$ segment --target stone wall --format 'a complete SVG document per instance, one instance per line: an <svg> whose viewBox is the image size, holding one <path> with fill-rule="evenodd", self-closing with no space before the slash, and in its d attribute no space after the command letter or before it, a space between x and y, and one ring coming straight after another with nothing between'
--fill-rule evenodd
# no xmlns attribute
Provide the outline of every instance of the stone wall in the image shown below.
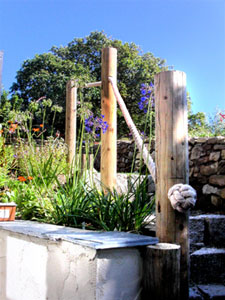
<svg viewBox="0 0 225 300"><path fill-rule="evenodd" d="M193 138L189 139L189 170L190 184L197 190L198 196L198 200L196 205L196 209L200 209L206 211L211 211L216 210L221 211L225 210L225 137L219 137L207 138ZM141 155L137 150L135 154L135 145L133 141L118 141L117 148L117 169L118 173L131 173L132 163L134 166L133 171L138 172L140 165L140 159ZM100 168L100 152L95 162L95 167L98 171ZM154 160L155 154L155 146L153 140L151 147L151 153ZM144 168L142 168L143 172Z"/></svg>

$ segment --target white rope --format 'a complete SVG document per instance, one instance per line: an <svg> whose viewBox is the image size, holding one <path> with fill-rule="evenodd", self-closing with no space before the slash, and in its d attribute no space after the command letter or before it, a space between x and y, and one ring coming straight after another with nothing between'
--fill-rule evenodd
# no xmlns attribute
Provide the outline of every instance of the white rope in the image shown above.
<svg viewBox="0 0 225 300"><path fill-rule="evenodd" d="M169 189L168 193L168 197L170 201L173 208L182 213L186 211L190 208L195 206L196 200L197 195L195 189L193 189L190 185L186 184L183 184L179 183L181 184L176 184Z"/></svg>
<svg viewBox="0 0 225 300"><path fill-rule="evenodd" d="M143 142L135 125L120 94L115 80L114 81L112 77L108 77L111 84L116 98L124 117L139 150L142 154L145 163L149 171L155 183L155 164L151 156ZM190 208L195 206L196 200L197 195L195 190L191 186L187 184L176 184L170 188L168 192L168 197L171 203L172 207L182 213L188 210Z"/></svg>
<svg viewBox="0 0 225 300"><path fill-rule="evenodd" d="M118 103L125 119L125 120L136 143L137 147L142 154L143 159L148 169L149 170L154 181L155 183L155 164L151 156L143 142L135 125L130 115L122 98L119 92L117 85L115 81L112 77L109 77L109 80L112 85L113 90Z"/></svg>

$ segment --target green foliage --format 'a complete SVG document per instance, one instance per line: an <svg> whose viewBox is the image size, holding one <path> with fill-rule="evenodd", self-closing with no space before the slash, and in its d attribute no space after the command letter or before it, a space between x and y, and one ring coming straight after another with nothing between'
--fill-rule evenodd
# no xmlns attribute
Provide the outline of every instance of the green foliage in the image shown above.
<svg viewBox="0 0 225 300"><path fill-rule="evenodd" d="M144 229L146 224L145 219L152 213L154 205L154 200L150 200L147 190L148 188L148 178L147 175L141 183L139 178L136 180L140 182L137 186L135 181L131 187L129 191L125 194L118 194L115 189L113 192L109 191L106 193L94 189L87 193L87 197L91 203L88 215L91 224L90 226L97 229L108 231L118 230L119 231L132 231L139 232Z"/></svg>
<svg viewBox="0 0 225 300"><path fill-rule="evenodd" d="M199 137L220 136L225 136L225 121L222 117L221 119L221 114L224 112L220 110L210 116L206 116L206 114L202 112L197 112L199 113L194 114L191 109L192 102L190 96L187 92L188 112L188 132L190 137Z"/></svg>
<svg viewBox="0 0 225 300"><path fill-rule="evenodd" d="M135 122L142 131L144 126L142 118L143 112L138 111L138 103L140 96L139 90L141 83L148 83L153 82L155 74L164 69L165 61L155 57L150 53L143 54L138 46L133 43L123 43L119 40L114 40L108 37L102 32L93 32L85 38L76 38L64 47L52 47L51 53L37 55L32 59L25 61L20 69L17 73L17 82L12 85L11 91L20 95L24 100L26 105L28 105L28 101L37 99L44 96L51 99L54 104L63 106L64 112L60 118L57 118L57 129L64 130L65 104L65 100L66 82L70 79L78 79L80 83L87 82L97 81L101 80L101 50L105 47L114 47L118 49L118 83L119 89ZM85 102L91 102L94 111L100 111L100 88L84 89L83 91ZM127 127L123 118L118 109L119 136L127 135Z"/></svg>

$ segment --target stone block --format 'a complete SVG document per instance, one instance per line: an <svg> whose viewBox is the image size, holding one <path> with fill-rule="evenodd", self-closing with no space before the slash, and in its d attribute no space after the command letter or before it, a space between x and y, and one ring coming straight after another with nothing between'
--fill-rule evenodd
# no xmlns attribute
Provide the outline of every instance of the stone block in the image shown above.
<svg viewBox="0 0 225 300"><path fill-rule="evenodd" d="M191 279L194 283L198 284L200 283L204 284L213 283L221 283L221 285L224 281L225 275L225 249L209 248L203 248L194 252L190 255L190 267Z"/></svg>
<svg viewBox="0 0 225 300"><path fill-rule="evenodd" d="M197 164L203 164L208 162L209 161L209 157L208 156L204 156L204 157L199 158L197 162L199 163Z"/></svg>
<svg viewBox="0 0 225 300"><path fill-rule="evenodd" d="M224 247L225 249L225 215L206 215L205 220L205 239L204 237L205 244L210 245L212 245L218 247Z"/></svg>
<svg viewBox="0 0 225 300"><path fill-rule="evenodd" d="M219 196L212 195L211 197L211 201L212 205L218 208L221 208L223 206L223 202L224 202L222 198L218 197Z"/></svg>
<svg viewBox="0 0 225 300"><path fill-rule="evenodd" d="M190 219L189 232L190 244L201 243L205 242L204 241L204 233L205 229L204 220L206 218L199 216L191 216Z"/></svg>
<svg viewBox="0 0 225 300"><path fill-rule="evenodd" d="M210 176L208 175L216 174L218 169L218 162L214 162L216 163L213 163L209 165L202 165L200 168L200 173L203 175Z"/></svg>
<svg viewBox="0 0 225 300"><path fill-rule="evenodd" d="M221 158L225 160L225 150L222 150L221 153Z"/></svg>
<svg viewBox="0 0 225 300"><path fill-rule="evenodd" d="M225 176L223 175L212 175L211 177L210 175L209 182L209 183L214 184L220 186L225 186Z"/></svg>
<svg viewBox="0 0 225 300"><path fill-rule="evenodd" d="M218 170L218 174L225 174L225 160L221 160L220 162L219 160Z"/></svg>
<svg viewBox="0 0 225 300"><path fill-rule="evenodd" d="M209 161L218 161L220 157L220 151L215 151L217 152L211 152L209 156Z"/></svg>
<svg viewBox="0 0 225 300"><path fill-rule="evenodd" d="M225 149L225 145L223 144L216 145L218 144L214 145L213 149L216 150L224 150Z"/></svg>
<svg viewBox="0 0 225 300"><path fill-rule="evenodd" d="M219 189L208 184L207 184L203 186L202 191L203 194L217 194L218 190Z"/></svg>
<svg viewBox="0 0 225 300"><path fill-rule="evenodd" d="M207 142L209 144L216 144L218 140L217 139L216 137L212 137L214 138L209 138Z"/></svg>
<svg viewBox="0 0 225 300"><path fill-rule="evenodd" d="M199 143L203 143L207 142L207 137L200 137L198 138L197 138L196 142Z"/></svg>
<svg viewBox="0 0 225 300"><path fill-rule="evenodd" d="M197 287L192 287L190 288L189 289L189 300L204 300L203 296L202 296Z"/></svg>
<svg viewBox="0 0 225 300"><path fill-rule="evenodd" d="M201 145L195 145L192 150L190 158L191 160L198 159L202 156L205 155L205 152Z"/></svg>
<svg viewBox="0 0 225 300"><path fill-rule="evenodd" d="M196 138L192 138L190 139L189 139L188 143L192 145L194 145L196 142Z"/></svg>
<svg viewBox="0 0 225 300"><path fill-rule="evenodd" d="M225 187L224 189L218 190L217 194L222 198L225 199Z"/></svg>
<svg viewBox="0 0 225 300"><path fill-rule="evenodd" d="M213 284L215 285L198 285L198 289L203 295L205 300L206 299L217 300L222 299L220 300L225 299L225 286L223 285ZM197 297L196 299L198 299ZM199 299L201 299L200 297Z"/></svg>

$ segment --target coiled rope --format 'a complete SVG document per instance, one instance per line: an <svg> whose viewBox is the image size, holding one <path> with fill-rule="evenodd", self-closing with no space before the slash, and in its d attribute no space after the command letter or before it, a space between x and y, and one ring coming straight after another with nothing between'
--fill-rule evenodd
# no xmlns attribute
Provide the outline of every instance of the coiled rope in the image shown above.
<svg viewBox="0 0 225 300"><path fill-rule="evenodd" d="M117 85L115 81L112 77L108 77L111 84L116 98L124 117L130 131L131 132L137 146L138 150L142 153L143 159L152 177L154 182L156 181L155 176L155 164L151 156L143 142L135 125L133 121L119 92ZM186 211L195 205L197 195L195 190L189 185L180 183L181 184L176 184L169 189L168 193L168 197L170 201L173 208L182 213Z"/></svg>

